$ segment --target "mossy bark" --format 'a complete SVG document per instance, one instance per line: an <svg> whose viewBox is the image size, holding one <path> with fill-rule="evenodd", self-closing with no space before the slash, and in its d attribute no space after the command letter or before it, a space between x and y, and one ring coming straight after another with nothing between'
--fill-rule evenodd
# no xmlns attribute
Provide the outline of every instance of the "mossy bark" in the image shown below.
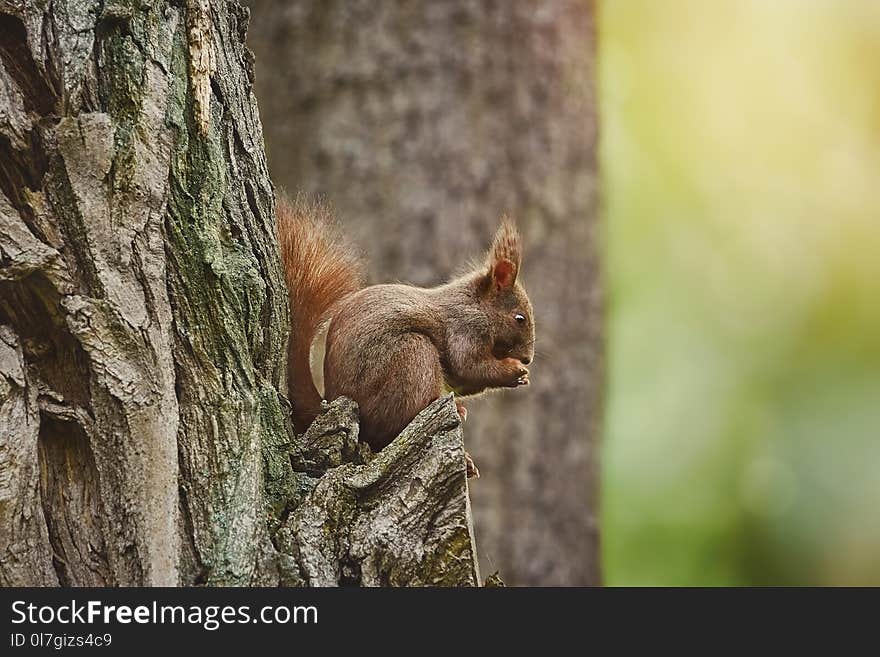
<svg viewBox="0 0 880 657"><path fill-rule="evenodd" d="M314 455L311 469L294 467L306 444L291 434L285 390L288 308L274 234L274 201L252 82L252 58L244 44L248 11L227 0L135 1L62 0L0 5L0 585L258 585L320 583L476 583L476 569L444 567L447 552L457 563L468 558L466 491L462 457L443 460L445 486L426 487L428 501L448 519L409 541L419 550L427 540L440 562L412 562L392 573L360 562L389 560L395 552L378 543L362 550L335 523L356 524L363 514L377 512L386 493L410 485L412 454L453 453L460 436L450 424L423 424L394 457L359 466L360 451L333 452L334 439ZM330 570L339 577L314 577L304 556L323 549L321 541L348 546ZM327 521L324 538L304 539L305 518ZM364 477L380 486L364 497Z"/></svg>

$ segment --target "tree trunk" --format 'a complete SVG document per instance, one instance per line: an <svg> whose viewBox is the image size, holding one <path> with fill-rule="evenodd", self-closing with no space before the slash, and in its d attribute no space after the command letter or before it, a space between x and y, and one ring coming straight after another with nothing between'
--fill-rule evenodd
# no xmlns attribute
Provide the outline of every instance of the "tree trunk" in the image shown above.
<svg viewBox="0 0 880 657"><path fill-rule="evenodd" d="M287 304L275 239L273 198L252 84L252 57L244 46L248 11L228 0L134 1L64 0L0 5L0 585L97 585L478 583L469 518L461 437L452 401L443 399L423 413L389 453L373 458L351 447L358 429L350 407L339 401L310 435L292 437L285 397ZM377 513L395 517L415 529L409 534L370 534ZM424 485L401 503L400 488L417 475Z"/></svg>
<svg viewBox="0 0 880 657"><path fill-rule="evenodd" d="M259 62L257 82L274 179L289 190L324 194L337 207L343 223L366 249L375 282L403 279L418 284L436 284L485 247L502 212L511 212L525 236L524 278L535 307L538 341L531 388L471 403L467 431L468 447L483 475L472 487L478 541L484 569L512 583L538 585L598 584L597 438L603 381L601 292L596 241L597 189L593 6L589 0L546 0L539 2L393 2L302 0L249 0L254 14L250 41Z"/></svg>

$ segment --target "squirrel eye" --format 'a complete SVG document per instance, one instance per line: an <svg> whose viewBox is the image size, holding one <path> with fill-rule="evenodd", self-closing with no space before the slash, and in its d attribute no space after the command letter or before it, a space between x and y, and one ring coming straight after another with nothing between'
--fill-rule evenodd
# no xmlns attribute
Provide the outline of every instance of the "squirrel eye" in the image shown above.
<svg viewBox="0 0 880 657"><path fill-rule="evenodd" d="M526 319L524 315L520 313L516 313L518 314L515 314L514 318L518 323L522 323L525 322L525 318Z"/></svg>

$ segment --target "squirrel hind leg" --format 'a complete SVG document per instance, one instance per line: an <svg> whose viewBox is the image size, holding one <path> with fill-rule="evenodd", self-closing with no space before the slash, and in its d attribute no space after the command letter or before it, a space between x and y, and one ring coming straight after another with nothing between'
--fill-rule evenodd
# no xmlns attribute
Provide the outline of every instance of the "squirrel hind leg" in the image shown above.
<svg viewBox="0 0 880 657"><path fill-rule="evenodd" d="M465 461L467 478L480 478L480 472L473 460L469 452L465 451ZM466 422L468 414L467 408L464 405L460 400L456 399L455 402L457 411L461 419L462 423Z"/></svg>
<svg viewBox="0 0 880 657"><path fill-rule="evenodd" d="M362 377L348 377L343 382L338 375L343 369L334 367L332 362L325 371L328 397L343 395L350 397L358 403L360 414L360 438L375 450L385 447L426 407L441 396L443 387L443 375L438 352L429 339L422 334L410 333L383 345L384 353L382 358L376 359L378 348L373 350L370 366L359 370L367 375Z"/></svg>
<svg viewBox="0 0 880 657"><path fill-rule="evenodd" d="M465 451L465 457L466 475L468 479L475 478L480 478L480 472L469 453Z"/></svg>

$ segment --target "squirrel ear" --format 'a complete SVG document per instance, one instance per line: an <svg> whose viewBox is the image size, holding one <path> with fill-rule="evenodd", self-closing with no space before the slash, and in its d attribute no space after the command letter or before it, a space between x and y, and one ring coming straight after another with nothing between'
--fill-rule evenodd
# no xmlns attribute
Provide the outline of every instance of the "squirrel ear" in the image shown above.
<svg viewBox="0 0 880 657"><path fill-rule="evenodd" d="M493 288L499 291L512 286L516 280L521 260L521 239L519 233L510 217L506 215L502 217L501 224L496 232L488 254L489 275L491 279Z"/></svg>
<svg viewBox="0 0 880 657"><path fill-rule="evenodd" d="M518 268L521 261L521 237L513 221L508 215L503 215L501 221L501 223L494 236L493 241L488 254L490 264L505 259L509 260Z"/></svg>
<svg viewBox="0 0 880 657"><path fill-rule="evenodd" d="M517 274L517 265L509 259L501 259L493 265L491 272L492 283L494 291L500 291L512 287L515 282Z"/></svg>

